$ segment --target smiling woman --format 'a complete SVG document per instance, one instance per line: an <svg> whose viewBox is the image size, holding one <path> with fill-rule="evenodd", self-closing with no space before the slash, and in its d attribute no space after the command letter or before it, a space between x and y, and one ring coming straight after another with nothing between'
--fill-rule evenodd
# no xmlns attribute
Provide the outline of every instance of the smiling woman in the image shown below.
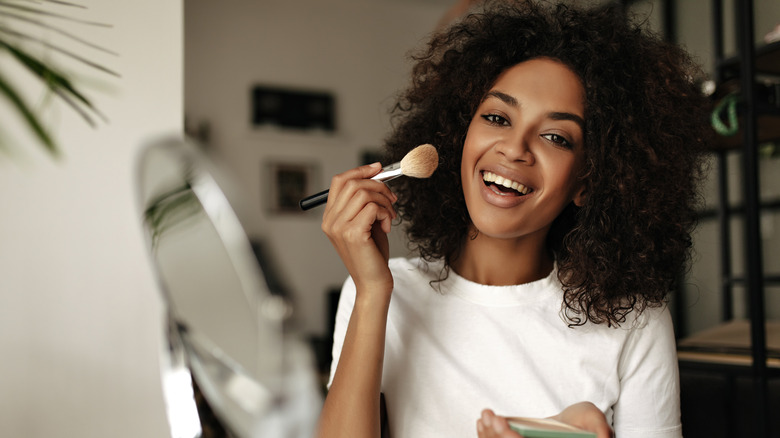
<svg viewBox="0 0 780 438"><path fill-rule="evenodd" d="M377 170L365 165L334 177L322 227L350 274L342 290L336 320L330 384L320 423L321 436L378 436L381 394L385 398L389 428L394 437L472 436L475 426L480 438L517 438L505 415L554 419L604 438L681 437L679 390L674 334L665 301L687 259L705 132L705 101L690 79L698 74L687 53L634 26L622 8L613 5L591 9L540 2L496 0L433 37L415 59L411 84L395 107L396 126L387 141L388 161L399 159L413 143L436 144L441 162L429 180L402 180L388 187L368 180ZM419 258L389 258L387 233L394 218L401 217Z"/></svg>
<svg viewBox="0 0 780 438"><path fill-rule="evenodd" d="M578 178L584 156L582 124L576 122L584 118L583 88L579 79L572 71L559 62L544 58L522 62L502 73L475 111L464 143L461 165L461 179L465 201L472 223L470 231L476 238L468 241L452 266L463 276L467 260L486 257L477 247L495 251L492 244L484 244L484 240L494 237L514 240L512 252L523 246L536 263L523 263L521 268L514 270L497 269L493 276L475 275L474 279L483 284L520 284L544 276L552 268L552 259L546 247L546 237L553 221L570 202L582 206L584 185ZM521 185L526 193L522 196L512 187ZM497 185L510 187L510 191L497 189ZM496 184L491 184L492 174Z"/></svg>
<svg viewBox="0 0 780 438"><path fill-rule="evenodd" d="M523 101L495 85L501 74L521 61L539 58L555 59L577 77L583 88L581 112L551 107L549 119L571 119L572 128L579 132L583 159L578 175L583 181L587 204L566 206L550 227L546 248L554 253L561 278L567 278L566 301L571 322L579 325L589 320L619 325L629 308L622 301L627 298L640 309L661 304L678 280L681 267L689 261L690 232L695 223L698 185L702 175L701 152L709 134L705 121L708 104L689 78L701 77L700 69L682 49L644 34L618 6L584 12L558 4L549 15L533 2L489 2L487 8L495 13L469 15L446 32L434 36L426 50L415 53L414 86L405 91L394 113L398 127L388 139L388 160L399 157L411 141L425 141L438 145L441 165L431 179L424 181L401 181L393 187L400 200L395 207L406 222L409 240L425 259L446 259L442 279L467 242L457 236L473 234L470 214L465 208L464 187L451 181L460 181L461 157L469 124L483 103L516 100L522 110ZM547 132L546 139L562 144L576 140L559 132ZM487 113L488 121L507 123L496 114ZM579 20L592 20L593 25L580 27ZM657 235L669 236L659 246ZM516 14L517 3L524 13Z"/></svg>

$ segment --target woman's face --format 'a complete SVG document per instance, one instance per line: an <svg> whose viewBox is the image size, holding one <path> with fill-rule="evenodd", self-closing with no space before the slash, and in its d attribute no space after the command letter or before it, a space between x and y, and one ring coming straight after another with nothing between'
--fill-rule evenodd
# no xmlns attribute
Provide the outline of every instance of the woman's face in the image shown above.
<svg viewBox="0 0 780 438"><path fill-rule="evenodd" d="M466 204L473 224L481 235L507 239L534 236L543 242L552 222L569 202L581 203L585 185L576 178L583 161L584 113L584 89L578 76L558 61L546 58L539 58L523 62L510 68L500 75L480 104L468 128L461 161L461 176Z"/></svg>

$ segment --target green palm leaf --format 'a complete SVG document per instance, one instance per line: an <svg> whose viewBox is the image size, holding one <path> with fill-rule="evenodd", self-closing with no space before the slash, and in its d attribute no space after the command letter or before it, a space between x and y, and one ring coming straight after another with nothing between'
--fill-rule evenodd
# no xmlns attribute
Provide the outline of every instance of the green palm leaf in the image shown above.
<svg viewBox="0 0 780 438"><path fill-rule="evenodd" d="M8 52L12 58L43 83L54 95L58 97L91 126L96 126L92 116L97 116L105 121L106 119L86 96L58 69L48 64L32 49L40 48L50 52L55 52L105 73L119 77L117 73L88 59L42 39L17 30L10 24L19 23L55 33L91 48L115 55L115 53L88 42L49 23L49 20L63 20L92 26L111 27L104 24L75 18L44 9L41 5L46 3L66 7L86 8L78 4L57 0L0 0L0 38L0 49ZM54 155L58 155L58 149L53 139L39 119L34 110L30 108L12 84L0 76L0 96L8 100L13 108L21 115L26 125L47 150ZM23 49L21 45L22 40L29 43Z"/></svg>
<svg viewBox="0 0 780 438"><path fill-rule="evenodd" d="M0 40L0 47L7 49L17 60L49 87L49 89L59 95L65 95L69 97L73 97L87 107L97 113L92 103L81 93L75 88L69 80L61 74L34 57ZM94 123L88 115L79 109L71 99L63 99L80 114L90 126L94 126Z"/></svg>
<svg viewBox="0 0 780 438"><path fill-rule="evenodd" d="M35 114L27 105L22 98L18 95L13 87L0 75L0 91L20 113L30 129L51 154L57 155L58 151L56 146L46 130L40 122Z"/></svg>
<svg viewBox="0 0 780 438"><path fill-rule="evenodd" d="M152 231L152 245L155 249L160 238L167 230L175 226L183 224L194 217L201 209L200 205L190 183L188 182L181 186L161 195L150 203L144 213L144 219Z"/></svg>
<svg viewBox="0 0 780 438"><path fill-rule="evenodd" d="M54 13L52 12L36 8L21 5L15 2L11 2L3 0L0 0L0 6L11 9L43 16L55 18L90 25L106 27L111 27L104 23L95 22L77 19L66 15ZM59 2L50 2L47 3L54 3L65 6L73 6L83 8L85 7L71 3ZM38 2L29 2L35 4Z"/></svg>

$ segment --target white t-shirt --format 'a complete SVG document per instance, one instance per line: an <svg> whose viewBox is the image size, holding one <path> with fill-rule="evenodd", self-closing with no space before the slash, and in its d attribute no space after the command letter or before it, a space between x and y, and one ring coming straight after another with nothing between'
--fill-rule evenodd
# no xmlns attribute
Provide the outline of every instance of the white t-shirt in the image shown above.
<svg viewBox="0 0 780 438"><path fill-rule="evenodd" d="M681 438L678 365L671 318L667 309L647 309L638 319L633 311L619 329L592 324L571 328L562 317L562 290L554 269L547 278L516 286L485 286L467 280L450 271L449 277L435 289L430 282L438 278L442 263L427 264L419 259L391 259L390 267L394 277L394 288L389 309L383 373L381 388L386 400L391 434L394 438L457 437L476 437L476 419L484 408L493 409L499 416L548 417L577 402L590 401L602 410L613 425L617 438ZM355 284L348 278L343 288L336 317L331 381L338 362L355 297Z"/></svg>

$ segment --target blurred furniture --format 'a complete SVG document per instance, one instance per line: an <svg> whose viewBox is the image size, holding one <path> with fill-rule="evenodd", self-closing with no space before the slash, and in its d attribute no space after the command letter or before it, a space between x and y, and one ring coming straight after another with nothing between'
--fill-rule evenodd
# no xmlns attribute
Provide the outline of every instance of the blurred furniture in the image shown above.
<svg viewBox="0 0 780 438"><path fill-rule="evenodd" d="M780 322L765 320L765 286L780 284L779 273L768 275L764 272L760 218L762 211L776 215L780 200L761 199L759 183L759 144L780 139L780 104L755 80L758 74L780 77L780 43L769 44L755 49L754 44L754 13L752 0L734 2L737 20L738 51L735 57L723 59L723 0L714 0L712 5L716 63L715 74L718 87L734 86L732 114L739 123L735 134L718 137L713 146L718 172L718 205L716 211L702 219L716 219L719 225L721 277L722 325L685 337L677 342L683 388L683 427L689 421L695 421L698 425L719 424L717 428L707 431L695 429L685 436L771 437L780 434L778 382L780 375ZM742 205L736 205L728 198L728 154L739 154L742 161L740 186L742 190ZM735 275L731 228L732 219L740 219L745 230L741 238L744 266L743 275ZM696 402L721 404L722 414L707 407L713 405L686 406L686 379L689 384L696 380L702 398ZM744 320L734 319L734 287L743 287L747 297L748 318Z"/></svg>
<svg viewBox="0 0 780 438"><path fill-rule="evenodd" d="M144 149L138 160L138 195L149 252L165 311L165 344L160 352L161 382L167 410L171 436L175 438L309 438L313 432L321 405L321 397L310 351L284 324L291 310L278 277L264 275L261 266L270 267L270 260L258 241L253 246L231 204L239 196L235 192L230 200L221 187L232 187L224 173L193 144L179 137L153 142Z"/></svg>

